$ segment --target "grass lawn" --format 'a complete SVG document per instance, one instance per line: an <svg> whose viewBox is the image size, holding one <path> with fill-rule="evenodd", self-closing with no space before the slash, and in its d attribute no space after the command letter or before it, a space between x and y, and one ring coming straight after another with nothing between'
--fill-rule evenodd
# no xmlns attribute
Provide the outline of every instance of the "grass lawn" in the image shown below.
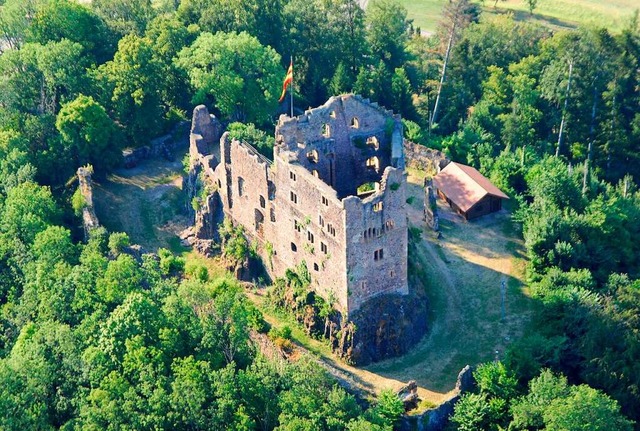
<svg viewBox="0 0 640 431"><path fill-rule="evenodd" d="M619 32L630 20L635 9L640 9L640 3L636 0L539 0L533 16L529 15L527 5L524 0L499 0L495 9L493 0L482 1L484 11L488 14L503 13L511 11L517 20L530 20L557 28L567 27L571 28L581 24L604 26L615 32ZM398 0L408 11L409 18L414 19L414 24L429 33L434 32L438 24L443 6L446 4L446 0Z"/></svg>

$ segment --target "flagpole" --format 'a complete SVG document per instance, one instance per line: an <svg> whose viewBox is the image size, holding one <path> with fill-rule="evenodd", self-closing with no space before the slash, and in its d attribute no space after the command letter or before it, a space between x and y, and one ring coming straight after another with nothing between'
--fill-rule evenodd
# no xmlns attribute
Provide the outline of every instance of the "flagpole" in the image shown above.
<svg viewBox="0 0 640 431"><path fill-rule="evenodd" d="M294 114L293 101L293 97L294 85L293 74L292 72L292 77L290 89L290 96L291 114L291 118L293 118ZM291 66L293 63L293 58L291 54L290 61Z"/></svg>

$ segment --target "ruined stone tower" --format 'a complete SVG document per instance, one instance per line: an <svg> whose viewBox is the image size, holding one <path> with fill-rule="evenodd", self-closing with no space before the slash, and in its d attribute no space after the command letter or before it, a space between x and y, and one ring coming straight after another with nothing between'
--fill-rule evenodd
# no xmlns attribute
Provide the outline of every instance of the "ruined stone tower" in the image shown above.
<svg viewBox="0 0 640 431"><path fill-rule="evenodd" d="M248 236L255 242L269 272L274 276L282 276L286 270L305 261L312 279L312 289L326 299L335 299L334 307L348 320L373 299L387 296L404 297L409 293L407 267L408 238L402 129L400 118L389 111L356 95L344 95L330 98L323 106L309 110L297 117L281 116L275 130L276 141L272 161L259 154L251 144L232 140L225 133L220 140L220 163L203 148L203 135L192 129L191 167L197 166L220 199L206 201L211 220L220 218L213 213L221 212L235 223L243 225ZM402 318L402 305L398 315Z"/></svg>

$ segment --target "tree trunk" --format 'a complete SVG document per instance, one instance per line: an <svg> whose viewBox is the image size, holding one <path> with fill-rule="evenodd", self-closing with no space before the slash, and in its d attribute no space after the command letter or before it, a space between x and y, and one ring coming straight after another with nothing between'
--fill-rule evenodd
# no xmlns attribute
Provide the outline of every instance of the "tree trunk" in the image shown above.
<svg viewBox="0 0 640 431"><path fill-rule="evenodd" d="M573 58L569 62L569 74L563 110L561 123L559 133L557 147L555 156L558 157L562 152L562 146L564 134L564 130L566 121L566 115L568 104L569 97L572 78L573 64Z"/></svg>
<svg viewBox="0 0 640 431"><path fill-rule="evenodd" d="M437 115L443 84L445 80L446 71L455 34L456 24L455 20L452 26L448 43L446 51L441 74L441 78L438 86L437 95L435 103L433 112L430 118L429 126L429 130L433 129L433 125L437 119Z"/></svg>
<svg viewBox="0 0 640 431"><path fill-rule="evenodd" d="M589 133L589 140L587 158L585 161L585 168L583 180L583 187L582 191L583 195L586 194L587 189L587 185L589 174L590 166L592 162L593 154L594 133L595 129L595 123L597 108L597 88L598 87L594 86L593 97L593 103L592 108L591 121Z"/></svg>

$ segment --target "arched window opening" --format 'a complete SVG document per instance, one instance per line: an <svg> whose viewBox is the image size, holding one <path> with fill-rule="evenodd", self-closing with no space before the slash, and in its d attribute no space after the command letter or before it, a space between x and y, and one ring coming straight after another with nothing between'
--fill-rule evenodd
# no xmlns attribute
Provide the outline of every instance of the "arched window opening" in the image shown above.
<svg viewBox="0 0 640 431"><path fill-rule="evenodd" d="M376 150L380 149L379 148L379 142L377 138L378 137L372 136L366 139L368 140L366 141L367 145L368 146Z"/></svg>

